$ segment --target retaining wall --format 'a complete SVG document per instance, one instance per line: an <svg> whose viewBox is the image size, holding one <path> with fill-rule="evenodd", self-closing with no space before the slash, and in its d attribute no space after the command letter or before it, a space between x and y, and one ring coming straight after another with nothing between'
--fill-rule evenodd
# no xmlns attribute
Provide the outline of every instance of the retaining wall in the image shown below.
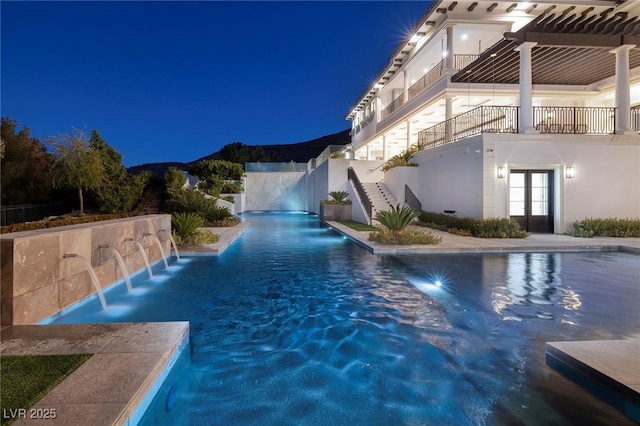
<svg viewBox="0 0 640 426"><path fill-rule="evenodd" d="M144 234L153 234L157 236L165 254L169 254L170 244L171 217L167 214L158 214L39 230L0 235L1 298L1 325L33 324L63 309L96 292L86 267L81 260L74 258L63 258L64 254L73 253L90 261L102 287L107 287L124 277L111 250L99 246L110 245L120 253L130 274L146 267L144 259L135 243L126 239L132 238L142 245L151 263L161 259L161 252L154 238Z"/></svg>

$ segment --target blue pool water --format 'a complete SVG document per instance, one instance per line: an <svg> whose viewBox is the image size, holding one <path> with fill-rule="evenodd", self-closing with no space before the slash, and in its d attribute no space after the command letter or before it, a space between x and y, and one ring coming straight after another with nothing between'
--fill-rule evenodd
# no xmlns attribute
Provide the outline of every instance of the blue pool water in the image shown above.
<svg viewBox="0 0 640 426"><path fill-rule="evenodd" d="M566 253L375 256L319 223L317 217L303 214L243 214L250 227L221 257L193 257L171 262L169 270L156 263L152 281L143 274L135 276L132 295L123 285L106 294L108 308L103 312L95 299L57 319L55 323L70 323L190 320L191 350L179 364L141 422L145 424L198 425L400 425L633 424L629 419L544 365L545 341L620 339L640 336L640 262L637 256L621 253Z"/></svg>

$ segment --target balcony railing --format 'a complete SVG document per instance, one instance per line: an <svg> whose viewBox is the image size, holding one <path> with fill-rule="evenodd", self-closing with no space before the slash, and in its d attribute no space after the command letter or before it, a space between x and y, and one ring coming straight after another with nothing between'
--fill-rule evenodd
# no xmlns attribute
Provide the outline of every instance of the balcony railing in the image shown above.
<svg viewBox="0 0 640 426"><path fill-rule="evenodd" d="M404 102L404 94L400 94L397 98L393 100L390 104L381 111L381 120L383 120L387 118L388 117L400 107Z"/></svg>
<svg viewBox="0 0 640 426"><path fill-rule="evenodd" d="M518 121L519 107L511 106L481 106L424 130L418 133L418 146L422 149L434 147L479 134L484 133L518 133Z"/></svg>
<svg viewBox="0 0 640 426"><path fill-rule="evenodd" d="M469 65L479 58L480 55L476 54L453 54L454 62L454 68L457 70L461 70Z"/></svg>
<svg viewBox="0 0 640 426"><path fill-rule="evenodd" d="M442 61L434 67L411 86L409 87L408 92L408 96L409 100L412 100L429 87L430 87L445 74L445 61Z"/></svg>
<svg viewBox="0 0 640 426"><path fill-rule="evenodd" d="M611 134L615 132L615 112L616 108L610 107L560 107L545 106L541 107L533 107L533 121L536 129L542 133L592 134Z"/></svg>
<svg viewBox="0 0 640 426"><path fill-rule="evenodd" d="M445 74L446 68L446 60L443 60L434 67L411 86L408 89L408 100L412 100L434 84ZM454 68L458 70L462 69L478 59L479 55L475 54L458 54L453 57ZM399 109L401 105L405 102L404 95L402 94L381 111L381 120L386 119Z"/></svg>

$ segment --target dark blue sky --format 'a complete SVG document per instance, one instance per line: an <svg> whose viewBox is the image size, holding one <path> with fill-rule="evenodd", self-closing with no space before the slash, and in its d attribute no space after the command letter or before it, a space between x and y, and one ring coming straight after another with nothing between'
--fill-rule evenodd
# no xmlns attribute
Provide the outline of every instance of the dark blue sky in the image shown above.
<svg viewBox="0 0 640 426"><path fill-rule="evenodd" d="M123 155L126 167L147 162L191 161L216 151L223 145L237 141L252 145L302 142L349 128L345 115L384 66L394 49L428 7L426 1L232 2L1 2L1 114L31 128L32 135L43 141L49 136L78 129L89 131L94 128Z"/></svg>

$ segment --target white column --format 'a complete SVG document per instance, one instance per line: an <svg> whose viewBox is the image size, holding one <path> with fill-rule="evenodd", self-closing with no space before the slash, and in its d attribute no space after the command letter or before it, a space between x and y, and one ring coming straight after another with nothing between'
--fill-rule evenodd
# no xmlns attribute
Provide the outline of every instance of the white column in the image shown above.
<svg viewBox="0 0 640 426"><path fill-rule="evenodd" d="M386 139L386 135L383 134L382 137L382 150L383 154L382 157L383 161L386 161L387 159Z"/></svg>
<svg viewBox="0 0 640 426"><path fill-rule="evenodd" d="M407 149L411 147L412 143L411 138L412 125L410 120L408 120L406 121L407 127L407 132L406 136L407 140L407 146L406 144Z"/></svg>
<svg viewBox="0 0 640 426"><path fill-rule="evenodd" d="M446 50L447 54L446 61L446 68L448 72L454 70L454 58L453 53L454 29L452 25L446 27Z"/></svg>
<svg viewBox="0 0 640 426"><path fill-rule="evenodd" d="M615 118L615 133L622 134L631 134L633 133L630 127L630 109L631 105L630 98L630 89L629 52L636 45L623 45L609 52L614 53L616 58L615 67L615 81L616 85L615 90L615 105L616 109Z"/></svg>
<svg viewBox="0 0 640 426"><path fill-rule="evenodd" d="M375 102L375 120L378 124L381 120L381 118L382 102L380 98L376 96L374 100L371 102Z"/></svg>
<svg viewBox="0 0 640 426"><path fill-rule="evenodd" d="M452 107L453 98L449 96L448 95L445 99L445 118L446 122L445 127L445 138L450 139L452 135L452 126L451 122L447 121L452 118L453 114Z"/></svg>
<svg viewBox="0 0 640 426"><path fill-rule="evenodd" d="M403 72L404 82L403 81L404 87L404 102L407 102L409 99L408 93L409 89L410 82L409 81L408 69L405 69Z"/></svg>
<svg viewBox="0 0 640 426"><path fill-rule="evenodd" d="M367 144L366 147L366 158L367 160L371 160L370 153L370 144Z"/></svg>
<svg viewBox="0 0 640 426"><path fill-rule="evenodd" d="M520 67L519 78L520 82L519 86L520 92L520 114L519 133L536 133L533 122L532 97L532 63L531 56L532 48L538 43L534 42L525 42L518 46L515 50L520 52Z"/></svg>

